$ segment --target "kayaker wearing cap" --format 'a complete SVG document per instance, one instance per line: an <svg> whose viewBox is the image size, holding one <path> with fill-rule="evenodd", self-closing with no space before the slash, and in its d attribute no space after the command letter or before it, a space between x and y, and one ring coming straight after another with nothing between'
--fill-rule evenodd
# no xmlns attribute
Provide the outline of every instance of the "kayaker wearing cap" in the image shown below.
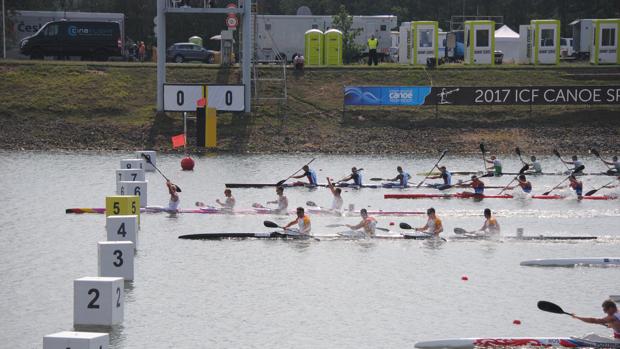
<svg viewBox="0 0 620 349"><path fill-rule="evenodd" d="M500 227L495 217L493 217L490 208L485 208L484 213L485 221L483 225L480 229L480 231L485 233L488 234L499 234L500 232Z"/></svg>
<svg viewBox="0 0 620 349"><path fill-rule="evenodd" d="M299 229L299 235L310 235L311 229L311 224L309 216L305 214L303 206L296 209L296 214L297 218L283 227L285 230L293 225L297 224Z"/></svg>
<svg viewBox="0 0 620 349"><path fill-rule="evenodd" d="M297 176L292 176L291 178L299 179L305 177L308 179L308 184L311 186L317 186L317 177L315 171L310 169L308 165L304 165L301 169L305 172Z"/></svg>
<svg viewBox="0 0 620 349"><path fill-rule="evenodd" d="M576 176L574 175L570 175L569 178L569 184L570 188L574 190L580 200L582 198L583 184L581 181L577 180Z"/></svg>
<svg viewBox="0 0 620 349"><path fill-rule="evenodd" d="M471 178L471 187L473 188L475 196L476 195L484 195L484 191L485 185L476 175L473 175Z"/></svg>
<svg viewBox="0 0 620 349"><path fill-rule="evenodd" d="M617 306L615 302L611 300L605 300L602 304L603 311L607 316L602 318L582 317L578 316L574 314L571 314L573 318L580 320L587 323L594 324L600 324L605 325L612 329L613 329L613 337L616 341L620 343L620 312L618 312Z"/></svg>
<svg viewBox="0 0 620 349"><path fill-rule="evenodd" d="M177 186L174 184L169 180L167 180L166 183L170 196L169 205L168 203L167 211L176 212L178 211L178 209L180 201L178 193Z"/></svg>
<svg viewBox="0 0 620 349"><path fill-rule="evenodd" d="M351 171L353 172L348 176L340 180L339 182L346 182L353 179L354 185L361 187L362 187L362 177L361 172L360 174L361 168L359 171L356 167L352 167Z"/></svg>
<svg viewBox="0 0 620 349"><path fill-rule="evenodd" d="M428 219L426 225L422 227L415 228L416 231L424 232L438 236L443 230L442 222L440 218L436 216L435 208L431 208L427 209L427 213Z"/></svg>
<svg viewBox="0 0 620 349"><path fill-rule="evenodd" d="M488 163L492 163L492 166L488 167L489 170L493 170L494 175L497 176L501 176L502 174L502 164L500 160L499 160L495 155L491 156L490 160L484 160Z"/></svg>
<svg viewBox="0 0 620 349"><path fill-rule="evenodd" d="M360 210L360 214L362 218L361 222L356 225L352 225L346 224L350 229L355 230L363 228L366 235L370 236L374 236L376 228L377 220L373 217L369 216L365 208Z"/></svg>
<svg viewBox="0 0 620 349"><path fill-rule="evenodd" d="M445 185L451 185L451 178L452 174L447 170L446 166L440 166L439 169L441 173L439 175L430 177L429 178L433 179L437 179L442 178L444 183L442 184Z"/></svg>
<svg viewBox="0 0 620 349"><path fill-rule="evenodd" d="M399 185L403 188L407 188L409 186L408 183L410 177L409 173L405 172L402 168L401 166L397 166L397 170L398 174L395 178L387 180L393 182L398 180L399 181Z"/></svg>

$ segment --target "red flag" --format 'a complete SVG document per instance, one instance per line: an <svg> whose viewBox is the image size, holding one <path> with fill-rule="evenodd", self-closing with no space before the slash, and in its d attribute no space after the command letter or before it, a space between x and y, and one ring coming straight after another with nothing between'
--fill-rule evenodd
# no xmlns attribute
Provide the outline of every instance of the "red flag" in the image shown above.
<svg viewBox="0 0 620 349"><path fill-rule="evenodd" d="M202 98L197 101L197 108L200 107L205 107L206 105L206 99L204 98Z"/></svg>
<svg viewBox="0 0 620 349"><path fill-rule="evenodd" d="M177 148L185 145L186 143L186 141L185 134L178 134L180 135L173 136L172 139L172 144L173 148Z"/></svg>

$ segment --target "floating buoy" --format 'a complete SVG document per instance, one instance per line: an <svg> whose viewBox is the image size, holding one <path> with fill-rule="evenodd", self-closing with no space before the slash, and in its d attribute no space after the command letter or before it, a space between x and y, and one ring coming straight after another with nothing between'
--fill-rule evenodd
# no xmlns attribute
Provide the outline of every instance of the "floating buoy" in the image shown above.
<svg viewBox="0 0 620 349"><path fill-rule="evenodd" d="M462 281L468 281L468 277L465 275L464 274L461 278Z"/></svg>
<svg viewBox="0 0 620 349"><path fill-rule="evenodd" d="M390 226L394 226L396 224L394 222L390 222L389 224Z"/></svg>
<svg viewBox="0 0 620 349"><path fill-rule="evenodd" d="M195 164L194 160L190 157L189 156L184 158L181 161L181 166L184 171L192 171L194 168Z"/></svg>
<svg viewBox="0 0 620 349"><path fill-rule="evenodd" d="M513 321L513 324L516 325L520 325L521 323L521 321L517 319Z"/></svg>

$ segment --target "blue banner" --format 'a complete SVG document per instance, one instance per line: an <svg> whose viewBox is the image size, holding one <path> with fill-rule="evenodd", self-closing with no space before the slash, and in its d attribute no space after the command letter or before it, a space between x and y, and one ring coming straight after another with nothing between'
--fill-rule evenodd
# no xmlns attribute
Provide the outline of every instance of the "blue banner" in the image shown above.
<svg viewBox="0 0 620 349"><path fill-rule="evenodd" d="M351 106L417 106L424 105L427 97L431 94L431 86L346 86L344 92L344 104Z"/></svg>

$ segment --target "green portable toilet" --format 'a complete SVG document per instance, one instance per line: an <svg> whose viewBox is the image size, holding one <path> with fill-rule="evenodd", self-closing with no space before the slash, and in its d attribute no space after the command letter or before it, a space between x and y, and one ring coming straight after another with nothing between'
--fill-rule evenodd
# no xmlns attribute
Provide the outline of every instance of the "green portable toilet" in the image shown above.
<svg viewBox="0 0 620 349"><path fill-rule="evenodd" d="M531 29L530 33L534 36L530 39L533 44L533 51L530 57L530 62L533 64L559 64L560 58L560 20L531 20L530 25Z"/></svg>
<svg viewBox="0 0 620 349"><path fill-rule="evenodd" d="M305 46L304 55L306 65L311 66L323 65L324 33L320 30L316 29L312 29L305 32L304 36Z"/></svg>
<svg viewBox="0 0 620 349"><path fill-rule="evenodd" d="M592 50L590 57L590 62L594 64L620 64L620 51L619 47L620 35L620 19L593 19L594 40Z"/></svg>
<svg viewBox="0 0 620 349"><path fill-rule="evenodd" d="M342 32L336 29L329 29L324 34L324 64L330 66L337 66L342 65L343 61L343 46L342 42L343 36Z"/></svg>

